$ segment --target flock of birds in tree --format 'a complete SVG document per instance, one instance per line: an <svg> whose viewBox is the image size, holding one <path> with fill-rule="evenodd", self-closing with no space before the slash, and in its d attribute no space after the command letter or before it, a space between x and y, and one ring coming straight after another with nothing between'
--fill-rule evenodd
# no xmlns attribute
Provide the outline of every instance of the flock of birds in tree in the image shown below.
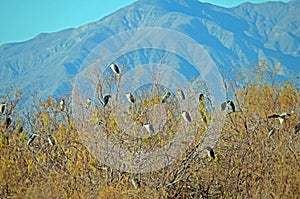
<svg viewBox="0 0 300 199"><path fill-rule="evenodd" d="M236 108L234 102L229 100L221 104L221 110L224 111L228 108L233 112L236 112ZM278 119L281 125L285 121L288 116L292 115L288 113L284 113L280 114L274 114L267 117L273 119ZM181 114L182 118L188 123L192 123L192 119L187 111L182 111ZM153 134L156 132L151 124L147 123L142 126L146 129L148 133ZM127 98L128 102L132 104L137 103L132 93L126 93L125 96ZM120 70L116 64L111 64L110 67L114 74L118 76L120 75ZM171 96L171 92L167 91L161 98L161 103L166 103ZM210 158L215 159L215 153L211 147L206 147L207 154ZM26 144L30 145L35 139L39 135L35 133L31 133ZM113 96L109 95L103 97L101 102L104 108L109 102L109 99ZM4 124L4 127L8 129L11 124L11 119L7 113ZM0 116L4 115L7 104L2 102L0 105ZM179 97L183 100L187 99L186 98L184 93L181 89L177 89L177 93ZM59 106L59 111L64 111L65 107L65 100L61 99ZM55 142L52 136L48 133L47 139L50 145L55 145ZM86 108L89 109L92 103L92 101L89 97L86 101ZM294 127L294 133L297 134L300 130L300 122ZM204 94L199 94L199 100L200 104L204 102L205 98ZM268 134L270 137L278 128L276 127L272 127ZM206 117L202 114L202 120L206 123ZM19 131L20 132L24 131L23 130L22 126Z"/></svg>

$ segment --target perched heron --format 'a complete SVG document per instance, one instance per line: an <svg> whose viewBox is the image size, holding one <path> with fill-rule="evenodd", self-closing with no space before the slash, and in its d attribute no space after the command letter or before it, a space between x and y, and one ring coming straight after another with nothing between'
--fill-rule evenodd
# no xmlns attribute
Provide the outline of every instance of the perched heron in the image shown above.
<svg viewBox="0 0 300 199"><path fill-rule="evenodd" d="M27 143L27 145L31 144L38 135L36 134L31 134L29 137L29 139Z"/></svg>
<svg viewBox="0 0 300 199"><path fill-rule="evenodd" d="M182 111L182 116L186 122L187 122L191 123L192 121L191 117L188 112L184 111Z"/></svg>
<svg viewBox="0 0 300 199"><path fill-rule="evenodd" d="M87 98L86 103L86 109L90 109L89 108L91 105L91 99L89 98Z"/></svg>
<svg viewBox="0 0 300 199"><path fill-rule="evenodd" d="M103 120L99 120L96 124L98 126L100 126L104 124L104 121Z"/></svg>
<svg viewBox="0 0 300 199"><path fill-rule="evenodd" d="M146 124L143 126L147 131L147 132L151 134L151 135L155 133L154 128L151 124Z"/></svg>
<svg viewBox="0 0 300 199"><path fill-rule="evenodd" d="M167 99L171 96L171 94L168 90L163 96L161 102L164 103L168 100Z"/></svg>
<svg viewBox="0 0 300 199"><path fill-rule="evenodd" d="M202 94L199 94L199 102L205 101L204 100L204 94L200 93Z"/></svg>
<svg viewBox="0 0 300 199"><path fill-rule="evenodd" d="M4 112L6 107L6 103L1 103L0 106L0 114L1 116Z"/></svg>
<svg viewBox="0 0 300 199"><path fill-rule="evenodd" d="M207 153L210 158L215 159L215 154L212 148L208 146L206 148Z"/></svg>
<svg viewBox="0 0 300 199"><path fill-rule="evenodd" d="M65 107L65 100L63 99L61 99L60 104L60 110L63 111Z"/></svg>
<svg viewBox="0 0 300 199"><path fill-rule="evenodd" d="M106 95L105 97L104 95L103 102L102 103L104 107L108 104L109 100L111 97L111 95Z"/></svg>
<svg viewBox="0 0 300 199"><path fill-rule="evenodd" d="M55 145L55 142L53 138L49 133L47 137L47 138L50 145L53 146Z"/></svg>
<svg viewBox="0 0 300 199"><path fill-rule="evenodd" d="M125 96L127 98L128 102L133 104L134 102L135 104L135 100L132 94L130 93L126 93Z"/></svg>
<svg viewBox="0 0 300 199"><path fill-rule="evenodd" d="M299 123L295 126L294 131L294 133L297 134L300 130L300 123Z"/></svg>
<svg viewBox="0 0 300 199"><path fill-rule="evenodd" d="M270 118L278 118L281 125L284 121L285 121L287 116L291 116L291 114L285 112L280 114L274 114L267 117Z"/></svg>
<svg viewBox="0 0 300 199"><path fill-rule="evenodd" d="M227 107L231 109L233 113L234 111L235 113L235 107L234 103L230 100L228 100L228 101L221 104L221 109L223 112L226 108Z"/></svg>
<svg viewBox="0 0 300 199"><path fill-rule="evenodd" d="M118 66L115 64L111 64L110 67L116 75L119 75L120 73Z"/></svg>
<svg viewBox="0 0 300 199"><path fill-rule="evenodd" d="M179 96L182 100L185 100L185 96L184 92L180 89L177 89L177 92Z"/></svg>
<svg viewBox="0 0 300 199"><path fill-rule="evenodd" d="M200 106L205 106L204 102L205 104L205 100L208 100L209 103L212 107L212 102L210 98L201 93L199 95L199 100Z"/></svg>
<svg viewBox="0 0 300 199"><path fill-rule="evenodd" d="M131 181L131 182L135 189L140 188L141 187L141 183L140 180L136 179L138 178L133 178Z"/></svg>

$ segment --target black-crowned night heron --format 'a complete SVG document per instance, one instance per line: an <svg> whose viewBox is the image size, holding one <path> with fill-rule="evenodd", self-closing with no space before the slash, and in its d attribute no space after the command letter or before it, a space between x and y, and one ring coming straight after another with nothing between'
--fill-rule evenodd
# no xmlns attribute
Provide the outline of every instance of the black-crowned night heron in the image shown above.
<svg viewBox="0 0 300 199"><path fill-rule="evenodd" d="M152 135L155 133L154 128L151 124L146 124L143 126L147 131L147 132L151 134Z"/></svg>
<svg viewBox="0 0 300 199"><path fill-rule="evenodd" d="M182 115L183 118L186 122L191 123L192 121L191 117L187 111L182 111L181 115Z"/></svg>
<svg viewBox="0 0 300 199"><path fill-rule="evenodd" d="M125 96L127 98L128 102L133 104L134 102L135 104L135 100L132 94L130 93L126 93Z"/></svg>
<svg viewBox="0 0 300 199"><path fill-rule="evenodd" d="M110 67L115 74L117 75L121 74L120 73L118 66L115 64L111 64Z"/></svg>
<svg viewBox="0 0 300 199"><path fill-rule="evenodd" d="M61 99L60 104L60 110L63 111L65 107L65 100L63 99Z"/></svg>
<svg viewBox="0 0 300 199"><path fill-rule="evenodd" d="M205 101L204 100L204 94L200 93L202 94L199 94L199 102Z"/></svg>
<svg viewBox="0 0 300 199"><path fill-rule="evenodd" d="M235 107L234 103L230 100L228 100L228 101L221 104L221 109L223 112L226 108L227 107L231 109L233 113L234 111L235 113Z"/></svg>
<svg viewBox="0 0 300 199"><path fill-rule="evenodd" d="M168 90L163 96L161 102L164 103L168 100L167 99L171 96L171 94Z"/></svg>
<svg viewBox="0 0 300 199"><path fill-rule="evenodd" d="M181 89L177 89L178 96L183 100L185 100L185 94L184 93Z"/></svg>
<svg viewBox="0 0 300 199"><path fill-rule="evenodd" d="M267 117L270 118L275 118L279 119L280 124L281 124L285 121L287 116L291 116L291 114L285 112L280 114L274 114Z"/></svg>
<svg viewBox="0 0 300 199"><path fill-rule="evenodd" d="M105 97L104 95L103 101L104 102L102 102L104 107L108 104L109 100L111 97L111 95L106 95Z"/></svg>
<svg viewBox="0 0 300 199"><path fill-rule="evenodd" d="M134 187L135 189L136 187L136 189L141 187L141 184L140 180L136 179L138 178L133 178L131 181L131 182Z"/></svg>
<svg viewBox="0 0 300 199"><path fill-rule="evenodd" d="M6 107L6 103L1 103L0 106L0 114L1 116L4 112Z"/></svg>
<svg viewBox="0 0 300 199"><path fill-rule="evenodd" d="M208 146L206 148L207 153L210 158L215 159L215 154L212 148Z"/></svg>
<svg viewBox="0 0 300 199"><path fill-rule="evenodd" d="M294 131L294 133L297 134L300 130L300 123L299 123L295 126Z"/></svg>
<svg viewBox="0 0 300 199"><path fill-rule="evenodd" d="M89 108L91 105L91 100L92 99L88 98L86 100L86 109L90 109Z"/></svg>
<svg viewBox="0 0 300 199"><path fill-rule="evenodd" d="M27 145L31 144L38 135L33 133L33 134L30 135L28 140Z"/></svg>
<svg viewBox="0 0 300 199"><path fill-rule="evenodd" d="M98 120L100 121L96 122L96 125L99 126L103 125L104 123L104 121L102 120Z"/></svg>
<svg viewBox="0 0 300 199"><path fill-rule="evenodd" d="M53 146L55 145L55 142L53 138L49 133L47 137L47 138L50 145Z"/></svg>

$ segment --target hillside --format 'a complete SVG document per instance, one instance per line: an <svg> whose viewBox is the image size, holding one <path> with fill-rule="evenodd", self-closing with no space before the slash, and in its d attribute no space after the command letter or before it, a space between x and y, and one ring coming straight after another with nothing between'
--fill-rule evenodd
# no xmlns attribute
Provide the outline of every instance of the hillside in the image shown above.
<svg viewBox="0 0 300 199"><path fill-rule="evenodd" d="M88 24L76 29L69 29L54 33L41 34L30 40L22 43L5 44L0 47L0 77L2 82L0 87L2 91L12 84L19 88L26 93L36 93L44 97L52 95L59 96L70 91L75 78L84 60L96 46L106 39L118 33L136 28L149 27L162 27L178 31L187 35L199 43L205 49L222 72L232 74L237 71L250 69L257 65L261 60L266 60L270 66L277 66L279 73L278 78L290 79L300 74L298 64L300 63L299 44L300 33L299 29L300 21L298 13L300 2L295 0L288 3L274 2L259 4L246 3L232 8L224 8L192 0L188 1L180 0L157 1L140 0L135 3L116 12L96 22ZM128 57L123 61L135 66L141 63L147 63L154 52L138 56ZM221 74L229 79L228 74ZM183 64L178 60L177 64Z"/></svg>

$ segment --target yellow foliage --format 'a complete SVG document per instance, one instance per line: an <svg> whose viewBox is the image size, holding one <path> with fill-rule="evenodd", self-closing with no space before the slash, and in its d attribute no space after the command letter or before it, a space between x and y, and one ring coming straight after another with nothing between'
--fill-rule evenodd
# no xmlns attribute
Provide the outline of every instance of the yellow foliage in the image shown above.
<svg viewBox="0 0 300 199"><path fill-rule="evenodd" d="M191 126L185 125L187 130L197 127L196 138L189 146L186 151L180 151L179 157L174 159L170 156L166 157L168 161L164 167L156 171L141 173L127 173L105 164L98 154L90 150L80 138L80 130L77 131L75 122L67 111L63 113L55 113L56 120L46 110L56 105L51 98L37 103L39 112L29 116L34 120L33 129L37 131L43 130L48 132L36 132L41 136L29 145L26 144L28 137L27 132L20 133L16 130L6 129L0 126L0 198L7 198L174 198L266 198L270 197L295 198L299 196L300 177L299 166L299 158L300 150L298 140L298 136L293 133L294 127L299 121L299 116L295 113L290 116L284 124L276 126L278 130L272 136L268 136L268 130L276 124L275 120L267 117L271 114L296 111L299 106L299 91L290 84L285 84L281 87L268 84L262 79L269 75L256 73L256 78L261 81L247 83L243 89L235 89L234 94L238 112L227 114L219 141L213 148L215 155L215 159L209 158L204 150L204 157L200 155L203 150L202 139L206 134L206 127L196 118ZM141 152L150 153L168 145L173 138L179 134L181 114L176 106L170 103L165 103L163 107L168 107L166 124L160 126L155 136L151 136L140 140L121 131L118 126L116 117L109 108L97 112L91 122L103 121L100 125L114 143L122 144L128 159L133 158L133 154ZM149 100L145 99L135 106L134 111L130 112L131 117L137 124L137 129L149 119L146 111L160 103L160 97L154 96ZM206 109L204 102L200 102L199 107L196 111L200 116L204 116L211 122L214 116ZM48 144L47 136L50 127L54 129L53 136L57 142L53 147ZM258 68L266 70L266 63L262 62ZM138 180L135 187L131 184L133 179ZM152 164L159 162L153 159Z"/></svg>

